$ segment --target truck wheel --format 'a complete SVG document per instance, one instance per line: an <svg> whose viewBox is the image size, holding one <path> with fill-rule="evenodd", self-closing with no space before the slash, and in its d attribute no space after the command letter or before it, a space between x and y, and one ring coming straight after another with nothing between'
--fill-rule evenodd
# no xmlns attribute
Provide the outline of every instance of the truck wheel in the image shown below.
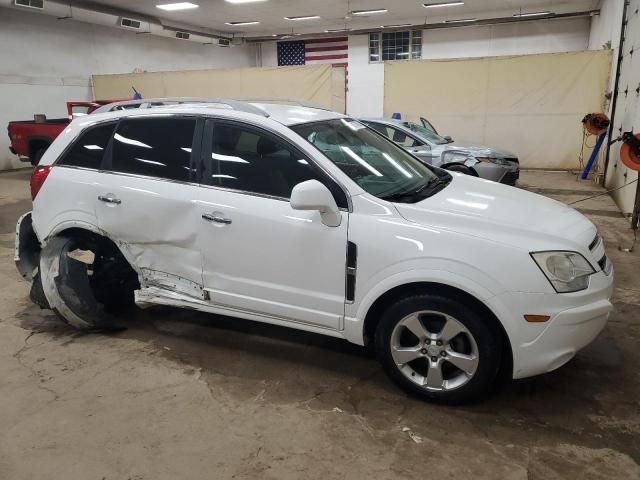
<svg viewBox="0 0 640 480"><path fill-rule="evenodd" d="M40 148L40 149L36 151L36 152L31 159L31 163L33 166L37 166L45 152L46 152L47 148Z"/></svg>
<svg viewBox="0 0 640 480"><path fill-rule="evenodd" d="M43 292L49 306L63 321L77 328L84 329L117 330L124 328L116 316L134 305L134 291L137 286L137 277L132 278L121 264L123 262L130 268L126 260L117 258L120 253L107 252L83 240L65 236L59 236L50 240L41 252L40 261L40 276Z"/></svg>
<svg viewBox="0 0 640 480"><path fill-rule="evenodd" d="M390 378L406 391L433 402L452 405L475 402L490 393L499 368L501 355L499 342L483 315L448 297L428 294L422 294L403 299L391 305L383 314L375 334L376 353L383 367Z"/></svg>

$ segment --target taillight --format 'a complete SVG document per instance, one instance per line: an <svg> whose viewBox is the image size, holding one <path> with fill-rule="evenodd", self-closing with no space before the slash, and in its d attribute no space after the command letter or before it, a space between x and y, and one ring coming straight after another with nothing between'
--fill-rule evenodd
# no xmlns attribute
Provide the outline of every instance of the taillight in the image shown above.
<svg viewBox="0 0 640 480"><path fill-rule="evenodd" d="M37 166L34 170L31 176L30 183L31 195L33 201L41 188L45 181L52 167L49 165L44 165L42 166Z"/></svg>

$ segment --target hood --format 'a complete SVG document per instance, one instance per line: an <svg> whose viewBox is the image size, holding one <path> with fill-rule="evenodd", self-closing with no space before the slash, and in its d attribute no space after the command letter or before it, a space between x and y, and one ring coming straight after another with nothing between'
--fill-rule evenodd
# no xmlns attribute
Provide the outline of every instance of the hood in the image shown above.
<svg viewBox="0 0 640 480"><path fill-rule="evenodd" d="M518 158L515 154L505 150L493 147L480 145L474 143L460 142L455 142L443 145L443 151L452 150L461 150L472 153L474 156L492 158Z"/></svg>
<svg viewBox="0 0 640 480"><path fill-rule="evenodd" d="M513 187L450 171L453 177L450 184L438 193L415 204L394 204L400 214L407 220L433 228L454 231L491 240L525 249L529 251L551 249L586 250L596 233L596 228L586 217L574 209L554 200Z"/></svg>

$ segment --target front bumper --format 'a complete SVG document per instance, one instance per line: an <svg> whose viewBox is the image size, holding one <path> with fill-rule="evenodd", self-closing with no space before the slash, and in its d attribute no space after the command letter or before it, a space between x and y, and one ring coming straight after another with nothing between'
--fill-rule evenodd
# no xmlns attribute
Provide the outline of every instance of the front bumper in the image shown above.
<svg viewBox="0 0 640 480"><path fill-rule="evenodd" d="M506 308L512 321L505 326L511 342L513 357L513 378L518 379L546 373L557 369L573 358L577 352L592 342L605 327L610 313L613 309L610 299L613 288L613 270L608 275L601 271L591 276L589 288L581 292L566 294L551 293L547 294L507 293L500 295L498 299ZM528 323L523 319L523 314L547 314L552 316L546 323Z"/></svg>
<svg viewBox="0 0 640 480"><path fill-rule="evenodd" d="M513 186L515 185L519 177L519 165L500 165L486 162L488 163L479 163L471 167L475 170L479 177L485 179Z"/></svg>

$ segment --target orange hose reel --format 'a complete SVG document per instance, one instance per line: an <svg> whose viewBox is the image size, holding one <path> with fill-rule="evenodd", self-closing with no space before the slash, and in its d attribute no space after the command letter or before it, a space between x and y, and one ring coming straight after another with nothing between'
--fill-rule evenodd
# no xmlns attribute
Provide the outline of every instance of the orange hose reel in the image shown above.
<svg viewBox="0 0 640 480"><path fill-rule="evenodd" d="M620 158L624 165L630 169L636 171L640 171L640 133L634 134L631 132L627 132L622 135L622 141L623 143L620 150Z"/></svg>
<svg viewBox="0 0 640 480"><path fill-rule="evenodd" d="M590 113L585 116L582 121L584 128L589 134L598 136L606 132L610 124L609 118L603 113Z"/></svg>

